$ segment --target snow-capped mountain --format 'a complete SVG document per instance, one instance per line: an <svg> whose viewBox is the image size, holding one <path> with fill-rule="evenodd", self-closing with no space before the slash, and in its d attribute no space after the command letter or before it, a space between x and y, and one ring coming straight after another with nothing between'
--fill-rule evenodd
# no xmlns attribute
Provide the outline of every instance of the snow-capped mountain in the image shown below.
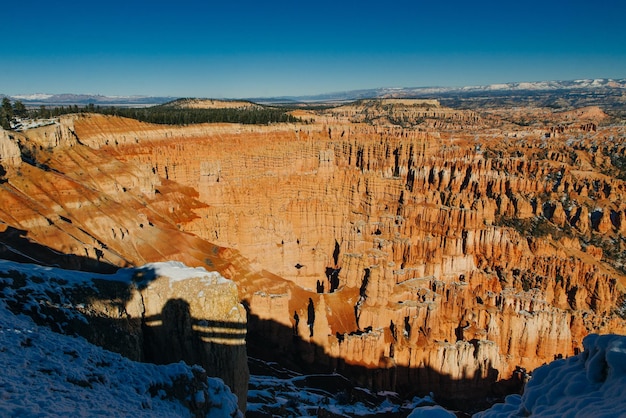
<svg viewBox="0 0 626 418"><path fill-rule="evenodd" d="M437 86L423 87L392 87L346 91L304 96L291 96L252 98L246 99L258 103L320 102L339 102L375 98L435 97L443 95L509 92L542 92L600 90L626 90L626 78L620 79L598 78L596 79L584 79L564 81L546 81L514 82L472 86L454 87ZM162 104L180 98L169 96L107 96L96 94L56 94L34 93L9 96L0 94L0 97L8 97L13 100L20 100L26 105L44 105L48 106L75 105L86 105L91 104L105 106L142 106Z"/></svg>
<svg viewBox="0 0 626 418"><path fill-rule="evenodd" d="M33 94L27 94L15 95L11 97L11 98L15 100L28 101L41 101L49 99L49 98L55 96L51 94L39 93L35 93Z"/></svg>
<svg viewBox="0 0 626 418"><path fill-rule="evenodd" d="M277 102L329 102L334 101L338 102L372 98L387 98L432 97L484 93L529 92L544 92L598 90L605 90L626 89L626 79L615 79L602 78L598 79L585 79L565 81L544 81L500 83L496 84L458 87L433 86L429 87L397 87L357 90L306 96L297 96L274 98L270 101ZM250 99L253 101L266 102L268 99Z"/></svg>
<svg viewBox="0 0 626 418"><path fill-rule="evenodd" d="M518 82L495 84L480 86L469 86L458 89L450 89L447 91L453 91L457 90L464 91L492 91L505 90L518 91L522 90L533 91L562 90L605 88L615 88L626 89L626 79L580 79L571 81L550 81L528 82Z"/></svg>
<svg viewBox="0 0 626 418"><path fill-rule="evenodd" d="M5 96L14 101L19 100L23 102L26 106L36 106L40 105L53 106L79 105L82 106L90 104L105 106L144 106L161 104L176 99L176 97L166 97L144 96L135 95L129 96L107 96L95 94L57 94L36 93L32 94L21 94L10 96Z"/></svg>

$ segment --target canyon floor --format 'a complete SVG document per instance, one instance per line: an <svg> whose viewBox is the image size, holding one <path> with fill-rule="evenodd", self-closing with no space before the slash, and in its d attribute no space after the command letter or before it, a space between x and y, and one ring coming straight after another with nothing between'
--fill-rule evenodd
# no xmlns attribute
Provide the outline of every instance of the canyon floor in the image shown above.
<svg viewBox="0 0 626 418"><path fill-rule="evenodd" d="M559 109L533 106L510 106L468 110L445 107L435 100L382 99L361 101L332 107L291 111L303 122L262 125L210 124L179 126L149 124L119 117L90 114L61 116L54 124L21 132L0 131L0 258L104 274L151 262L176 261L213 271L234 282L247 317L246 353L302 373L341 373L357 385L376 391L395 391L405 398L433 393L437 400L456 409L478 409L487 400L520 391L528 372L555 359L571 357L583 351L583 339L589 334L626 334L626 124L597 106ZM129 318L130 309L120 309L117 316Z"/></svg>

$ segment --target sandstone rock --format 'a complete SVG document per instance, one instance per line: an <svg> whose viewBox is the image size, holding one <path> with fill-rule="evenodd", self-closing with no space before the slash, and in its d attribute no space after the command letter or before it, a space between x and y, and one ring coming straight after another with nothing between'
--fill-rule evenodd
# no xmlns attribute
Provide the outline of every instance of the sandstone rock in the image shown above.
<svg viewBox="0 0 626 418"><path fill-rule="evenodd" d="M253 315L295 328L299 337L325 348L323 354L313 349L306 357L307 363L323 362L327 355L355 365L374 367L394 352L395 360L412 344L432 347L435 341L493 341L501 352L490 360L505 377L517 364L532 368L558 354L571 355L576 348L568 331L569 318L561 309L586 309L594 284L581 284L585 274L599 275L596 284L609 278L584 263L569 264L567 252L554 250L549 240L530 240L497 226L485 227L499 216L533 221L542 206L539 195L554 188L586 198L592 185L577 172L530 159L485 159L466 149L440 149L433 135L373 126L343 125L334 121L320 128L310 127L296 132L280 131L269 134L262 129L244 135L207 129L205 136L187 141L176 149L168 148L168 161L185 161L187 172L168 170L168 177L200 190L200 195L210 207L197 210L200 216L187 226L188 230L223 245L238 248L246 256L310 294L299 299L295 290L256 291L260 285L241 281ZM334 298L315 296L316 291L344 293L354 309L353 327L338 324L332 317L347 310ZM585 235L593 230L588 206L581 204L569 215L570 222ZM560 201L554 199L549 218L557 227L565 224L567 215ZM160 166L162 146L151 142L132 145L152 154L152 166ZM616 290L610 290L594 302L598 311L608 310ZM389 343L387 335L391 322L399 333L411 335L406 342ZM354 120L359 114L372 115L373 110L339 109L334 114ZM208 155L203 144L208 140L221 143ZM567 154L554 152L552 158L566 165ZM541 289L545 297L524 295L534 287ZM506 318L504 327L493 327L495 317ZM491 275L474 274L478 268L497 272ZM544 183L543 176L556 179L556 186ZM517 288L518 292L502 293L506 287ZM458 370L477 370L468 364ZM485 317L488 308L498 311ZM327 275L337 270L336 280ZM289 350L284 340L277 345ZM310 299L314 316L308 313ZM529 330L524 324L533 319ZM503 361L499 356L517 360ZM300 322L294 322L294 311Z"/></svg>
<svg viewBox="0 0 626 418"><path fill-rule="evenodd" d="M610 218L611 211L606 209L598 213L598 219L595 227L600 234L605 234L613 229L613 225Z"/></svg>
<svg viewBox="0 0 626 418"><path fill-rule="evenodd" d="M597 247L593 245L589 245L585 248L585 252L587 253L597 260L601 260L602 258L603 253L602 249Z"/></svg>
<svg viewBox="0 0 626 418"><path fill-rule="evenodd" d="M314 124L265 126L215 125L168 127L94 115L74 120L74 130L81 143L57 152L44 150L40 158L63 176L28 166L16 188L29 190L38 206L15 190L0 190L2 200L13 209L0 211L0 219L43 244L120 265L174 258L192 265L208 265L236 281L250 315L250 334L268 344L254 348L275 359L296 362L302 367L348 370L365 384L401 388L430 384L429 390L454 396L510 377L517 366L533 368L560 355L569 356L581 348L582 337L590 332L625 332L626 323L612 313L624 289L624 275L619 269L619 257L608 256L602 240L623 240L624 208L618 205L626 190L623 181L605 174L618 169L592 157L598 153L616 158L623 150L623 128L600 126L582 131L576 118L564 122L547 110L529 116L551 118L559 128L559 136L546 142L543 129L521 127L491 116L421 104L367 102L318 113ZM190 321L175 308L172 315L185 324ZM600 252L588 248L597 242ZM405 127L393 123L407 119ZM599 138L614 137L613 143Z"/></svg>
<svg viewBox="0 0 626 418"><path fill-rule="evenodd" d="M18 166L22 163L21 157L21 153L19 147L17 143L12 137L10 133L0 128L0 164L3 164L7 166Z"/></svg>
<svg viewBox="0 0 626 418"><path fill-rule="evenodd" d="M38 146L48 149L57 148L66 148L74 146L78 143L74 125L74 120L76 116L64 116L57 122L53 124L29 130L27 135L28 141L36 142Z"/></svg>
<svg viewBox="0 0 626 418"><path fill-rule="evenodd" d="M138 288L125 308L130 316L142 318L142 324L144 351L144 360L160 364L166 364L183 360L189 364L200 364L210 376L220 377L238 397L240 410L245 411L249 375L247 363L246 345L246 311L240 303L236 285L232 281L224 279L217 273L209 273L202 269L190 269L181 264L171 264L166 265L158 264L144 266L141 271L142 277L136 277Z"/></svg>

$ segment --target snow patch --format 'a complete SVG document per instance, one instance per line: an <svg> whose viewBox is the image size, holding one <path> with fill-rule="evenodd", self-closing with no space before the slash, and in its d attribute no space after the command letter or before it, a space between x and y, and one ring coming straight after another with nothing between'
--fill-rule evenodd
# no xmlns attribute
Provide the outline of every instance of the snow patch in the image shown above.
<svg viewBox="0 0 626 418"><path fill-rule="evenodd" d="M518 416L555 417L573 416L584 417L626 417L626 342L626 336L592 334L583 339L584 352L578 355L564 360L558 360L536 369L526 387L523 395L511 395L506 398L504 403L495 405L490 409L474 415L475 418L488 418Z"/></svg>
<svg viewBox="0 0 626 418"><path fill-rule="evenodd" d="M35 93L33 94L24 94L16 95L12 96L13 99L22 100L44 100L53 97L53 95L51 94L39 93Z"/></svg>
<svg viewBox="0 0 626 418"><path fill-rule="evenodd" d="M153 273L158 277L169 277L171 282L175 282L194 278L198 278L210 284L224 284L232 282L222 276L217 272L210 272L202 267L191 268L180 262L170 261L166 262L149 263L138 269L140 271L147 271Z"/></svg>
<svg viewBox="0 0 626 418"><path fill-rule="evenodd" d="M455 414L438 405L432 406L426 406L415 409L407 418L456 418Z"/></svg>
<svg viewBox="0 0 626 418"><path fill-rule="evenodd" d="M42 286L47 286L51 279L62 280L67 283L87 285L95 279L130 283L142 275L147 280L159 277L168 277L173 282L197 278L201 279L208 284L222 284L231 283L232 281L223 277L217 272L210 272L201 267L189 267L182 263L173 261L167 262L148 263L138 268L122 268L113 274L105 274L68 270L52 267L47 267L34 264L19 263L0 259L0 272L7 273L11 271L16 272L28 277L37 277L42 279Z"/></svg>
<svg viewBox="0 0 626 418"><path fill-rule="evenodd" d="M182 362L168 365L137 363L88 343L84 339L57 334L46 328L37 326L31 319L22 315L17 316L8 311L4 301L0 299L0 363L4 366L0 377L0 416L34 417L39 416L76 416L191 417L193 412L182 401L168 394L168 389L180 383L193 381L197 371ZM220 379L208 378L203 384L204 389L195 393L188 393L196 405L210 405L209 415L213 417L243 417L237 408L237 399Z"/></svg>

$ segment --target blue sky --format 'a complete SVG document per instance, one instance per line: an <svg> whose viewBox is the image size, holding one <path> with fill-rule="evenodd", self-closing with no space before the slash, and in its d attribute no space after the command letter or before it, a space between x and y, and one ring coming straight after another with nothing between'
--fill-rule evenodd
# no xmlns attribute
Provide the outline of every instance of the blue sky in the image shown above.
<svg viewBox="0 0 626 418"><path fill-rule="evenodd" d="M532 0L523 2L434 0L392 1L282 1L253 2L245 0L200 1L180 0L163 1L103 0L59 1L21 0L2 5L1 31L5 40L0 45L0 94L49 93L85 93L109 95L160 95L198 97L251 97L312 94L381 87L459 86L519 81L564 80L583 78L626 78L626 3L622 0L570 1Z"/></svg>

